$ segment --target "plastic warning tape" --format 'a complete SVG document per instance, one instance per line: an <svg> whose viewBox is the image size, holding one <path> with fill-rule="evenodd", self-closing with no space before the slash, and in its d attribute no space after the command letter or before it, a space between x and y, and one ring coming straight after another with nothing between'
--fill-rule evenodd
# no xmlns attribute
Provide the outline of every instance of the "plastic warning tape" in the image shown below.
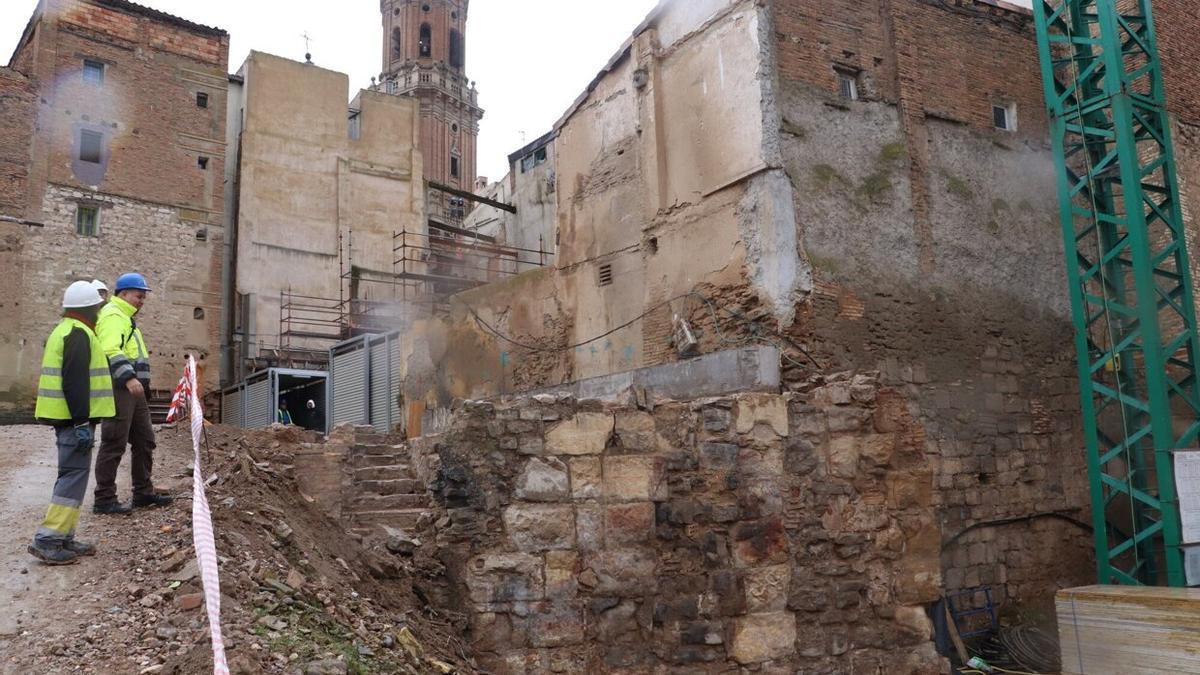
<svg viewBox="0 0 1200 675"><path fill-rule="evenodd" d="M196 377L196 364L193 356L189 355L184 375L190 391L190 413L194 455L192 524L194 546L199 566L211 636L213 655L213 675L228 675L230 671L226 659L220 620L220 589L217 556L210 508L205 494L200 451L203 433L203 412L200 400L200 391Z"/></svg>

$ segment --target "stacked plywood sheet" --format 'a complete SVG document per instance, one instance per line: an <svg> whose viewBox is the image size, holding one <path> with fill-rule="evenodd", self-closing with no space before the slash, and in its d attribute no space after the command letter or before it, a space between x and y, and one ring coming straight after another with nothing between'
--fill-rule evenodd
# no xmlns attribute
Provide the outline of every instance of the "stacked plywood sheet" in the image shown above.
<svg viewBox="0 0 1200 675"><path fill-rule="evenodd" d="M1152 673L1200 673L1200 589L1109 586L1090 586L1059 591L1056 596L1057 619L1060 635L1063 673L1085 675Z"/></svg>

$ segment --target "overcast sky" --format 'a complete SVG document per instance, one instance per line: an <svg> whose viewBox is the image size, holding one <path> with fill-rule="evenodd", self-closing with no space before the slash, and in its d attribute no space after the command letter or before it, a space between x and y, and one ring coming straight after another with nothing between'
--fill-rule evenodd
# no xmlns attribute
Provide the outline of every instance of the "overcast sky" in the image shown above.
<svg viewBox="0 0 1200 675"><path fill-rule="evenodd" d="M474 0L470 6L467 29L467 75L476 81L484 113L479 148L479 172L496 181L507 171L507 155L547 131L655 5L658 0L606 0L597 3L572 0ZM142 4L203 24L217 26L231 33L230 70L236 72L251 48L303 61L305 32L312 37L311 49L317 65L350 74L351 89L365 88L380 69L382 35L378 0L205 0L137 0ZM0 61L6 64L37 2L33 0L0 0Z"/></svg>
<svg viewBox="0 0 1200 675"><path fill-rule="evenodd" d="M495 181L507 171L507 154L546 132L656 4L658 0L605 0L601 2L581 2L577 0L474 0L470 7L467 30L467 75L476 81L484 110L479 149L479 172ZM139 0L143 4L201 23L221 27L231 33L230 70L236 72L251 48L302 61L305 49L304 33L312 37L311 48L316 64L349 74L352 90L368 86L372 76L379 74L382 36L378 0L343 0L336 2L313 0ZM37 0L0 0L0 59L6 64ZM1031 0L1008 0L1028 7Z"/></svg>

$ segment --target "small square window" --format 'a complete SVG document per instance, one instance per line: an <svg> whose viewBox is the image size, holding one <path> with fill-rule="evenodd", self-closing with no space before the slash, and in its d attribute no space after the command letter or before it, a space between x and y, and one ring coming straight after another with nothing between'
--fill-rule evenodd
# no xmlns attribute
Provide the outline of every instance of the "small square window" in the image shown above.
<svg viewBox="0 0 1200 675"><path fill-rule="evenodd" d="M537 150L534 154L534 158L535 164L539 165L543 163L547 160L547 151L544 147Z"/></svg>
<svg viewBox="0 0 1200 675"><path fill-rule="evenodd" d="M836 70L838 81L840 98L853 101L858 100L859 96L858 77L858 72L839 68Z"/></svg>
<svg viewBox="0 0 1200 675"><path fill-rule="evenodd" d="M207 108L209 100L208 94L204 92L198 92L196 95L196 103L197 107L202 108Z"/></svg>
<svg viewBox="0 0 1200 675"><path fill-rule="evenodd" d="M458 157L451 157L450 162L450 170L451 176L456 178L460 176L460 162Z"/></svg>
<svg viewBox="0 0 1200 675"><path fill-rule="evenodd" d="M102 85L104 81L105 68L105 64L101 62L93 60L84 60L83 65L83 77L84 81L90 83L98 85Z"/></svg>
<svg viewBox="0 0 1200 675"><path fill-rule="evenodd" d="M1016 131L1016 104L1009 104L1005 106L997 105L993 105L993 122L996 129L1013 132Z"/></svg>
<svg viewBox="0 0 1200 675"><path fill-rule="evenodd" d="M199 169L204 170L208 170L209 158L201 156L202 157L198 157L198 161L197 161Z"/></svg>
<svg viewBox="0 0 1200 675"><path fill-rule="evenodd" d="M99 164L101 161L103 138L102 134L98 132L87 130L82 130L80 135L79 156L80 161Z"/></svg>
<svg viewBox="0 0 1200 675"><path fill-rule="evenodd" d="M98 235L99 208L96 206L81 205L77 205L76 218L76 226L77 234L81 236L94 237Z"/></svg>

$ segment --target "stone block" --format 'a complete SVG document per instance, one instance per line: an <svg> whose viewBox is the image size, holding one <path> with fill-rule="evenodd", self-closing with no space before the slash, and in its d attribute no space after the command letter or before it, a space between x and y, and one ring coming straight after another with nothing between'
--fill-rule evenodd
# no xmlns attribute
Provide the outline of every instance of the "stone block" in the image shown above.
<svg viewBox="0 0 1200 675"><path fill-rule="evenodd" d="M579 551L586 553L597 551L604 547L604 514L603 507L593 504L581 504L576 507L576 522L577 544Z"/></svg>
<svg viewBox="0 0 1200 675"><path fill-rule="evenodd" d="M667 497L667 485L665 475L665 464L662 458L642 456L614 456L603 458L603 495L606 500L615 501L664 501Z"/></svg>
<svg viewBox="0 0 1200 675"><path fill-rule="evenodd" d="M609 413L587 412L579 412L573 417L556 424L545 434L545 450L547 454L558 455L588 455L599 454L603 452L614 429L614 419Z"/></svg>
<svg viewBox="0 0 1200 675"><path fill-rule="evenodd" d="M792 572L790 564L781 564L749 569L744 573L744 581L746 604L746 611L753 613L782 611L786 608Z"/></svg>
<svg viewBox="0 0 1200 675"><path fill-rule="evenodd" d="M719 621L699 621L680 624L680 640L683 645L718 645L724 643L724 624Z"/></svg>
<svg viewBox="0 0 1200 675"><path fill-rule="evenodd" d="M636 616L638 605L632 600L626 599L621 601L616 605L600 614L594 622L596 637L601 643L611 643L623 636L637 631L638 627Z"/></svg>
<svg viewBox="0 0 1200 675"><path fill-rule="evenodd" d="M654 591L657 586L656 570L657 566L657 558L653 551L640 548L608 548L594 555L585 558L585 571L580 578L589 571L594 575L593 595L619 597L639 597Z"/></svg>
<svg viewBox="0 0 1200 675"><path fill-rule="evenodd" d="M611 505L605 508L605 541L607 546L645 542L652 537L655 524L655 505L651 502L634 503Z"/></svg>
<svg viewBox="0 0 1200 675"><path fill-rule="evenodd" d="M930 640L933 635L933 625L924 607L918 606L902 606L894 608L894 620L902 629L918 639L924 641Z"/></svg>
<svg viewBox="0 0 1200 675"><path fill-rule="evenodd" d="M848 381L841 381L828 384L818 388L812 392L811 400L815 405L823 407L828 406L839 406L848 405L852 399L851 387L852 383Z"/></svg>
<svg viewBox="0 0 1200 675"><path fill-rule="evenodd" d="M706 442L700 444L699 464L702 469L711 470L724 470L733 468L736 464L740 450L738 445L727 443Z"/></svg>
<svg viewBox="0 0 1200 675"><path fill-rule="evenodd" d="M745 521L737 523L730 531L735 563L740 567L752 567L762 565L787 562L789 549L787 536L782 519L778 515L754 521Z"/></svg>
<svg viewBox="0 0 1200 675"><path fill-rule="evenodd" d="M515 494L517 498L530 501L549 502L564 500L568 497L568 488L569 484L567 466L561 461L555 458L532 458L526 464L516 483Z"/></svg>
<svg viewBox="0 0 1200 675"><path fill-rule="evenodd" d="M570 505L549 505L515 504L506 508L504 512L505 529L511 542L522 552L532 552L572 548L576 545L575 528L575 513Z"/></svg>
<svg viewBox="0 0 1200 675"><path fill-rule="evenodd" d="M735 405L735 428L738 433L743 434L749 433L759 424L766 424L777 436L788 436L788 419L787 402L782 396L771 394L743 394L737 397Z"/></svg>
<svg viewBox="0 0 1200 675"><path fill-rule="evenodd" d="M657 451L661 445L653 416L643 411L629 410L631 411L620 411L615 414L615 434L620 447L629 451L650 453Z"/></svg>
<svg viewBox="0 0 1200 675"><path fill-rule="evenodd" d="M751 614L733 619L728 649L729 656L739 663L745 665L786 658L794 653L797 633L795 616L791 612L782 611L769 613Z"/></svg>
<svg viewBox="0 0 1200 675"><path fill-rule="evenodd" d="M882 467L891 464L895 451L895 436L891 434L868 434L859 438L859 454L860 458L876 466Z"/></svg>
<svg viewBox="0 0 1200 675"><path fill-rule="evenodd" d="M579 554L574 551L548 551L545 555L545 588L547 597L556 598L564 598L573 597L577 590L577 578L579 571Z"/></svg>
<svg viewBox="0 0 1200 675"><path fill-rule="evenodd" d="M600 457L575 457L568 460L570 475L571 496L575 499L595 499L600 497L602 493L602 465Z"/></svg>
<svg viewBox="0 0 1200 675"><path fill-rule="evenodd" d="M579 644L584 638L584 629L582 609L571 602L542 602L531 607L532 612L528 618L530 643L535 647L544 648Z"/></svg>
<svg viewBox="0 0 1200 675"><path fill-rule="evenodd" d="M487 554L472 559L468 565L467 584L471 600L476 603L498 603L539 600L544 597L543 568L543 560L541 556L522 554Z"/></svg>
<svg viewBox="0 0 1200 675"><path fill-rule="evenodd" d="M857 474L857 470L859 455L859 445L857 437L851 436L836 436L829 441L825 459L826 471L828 475L840 478L854 478Z"/></svg>

